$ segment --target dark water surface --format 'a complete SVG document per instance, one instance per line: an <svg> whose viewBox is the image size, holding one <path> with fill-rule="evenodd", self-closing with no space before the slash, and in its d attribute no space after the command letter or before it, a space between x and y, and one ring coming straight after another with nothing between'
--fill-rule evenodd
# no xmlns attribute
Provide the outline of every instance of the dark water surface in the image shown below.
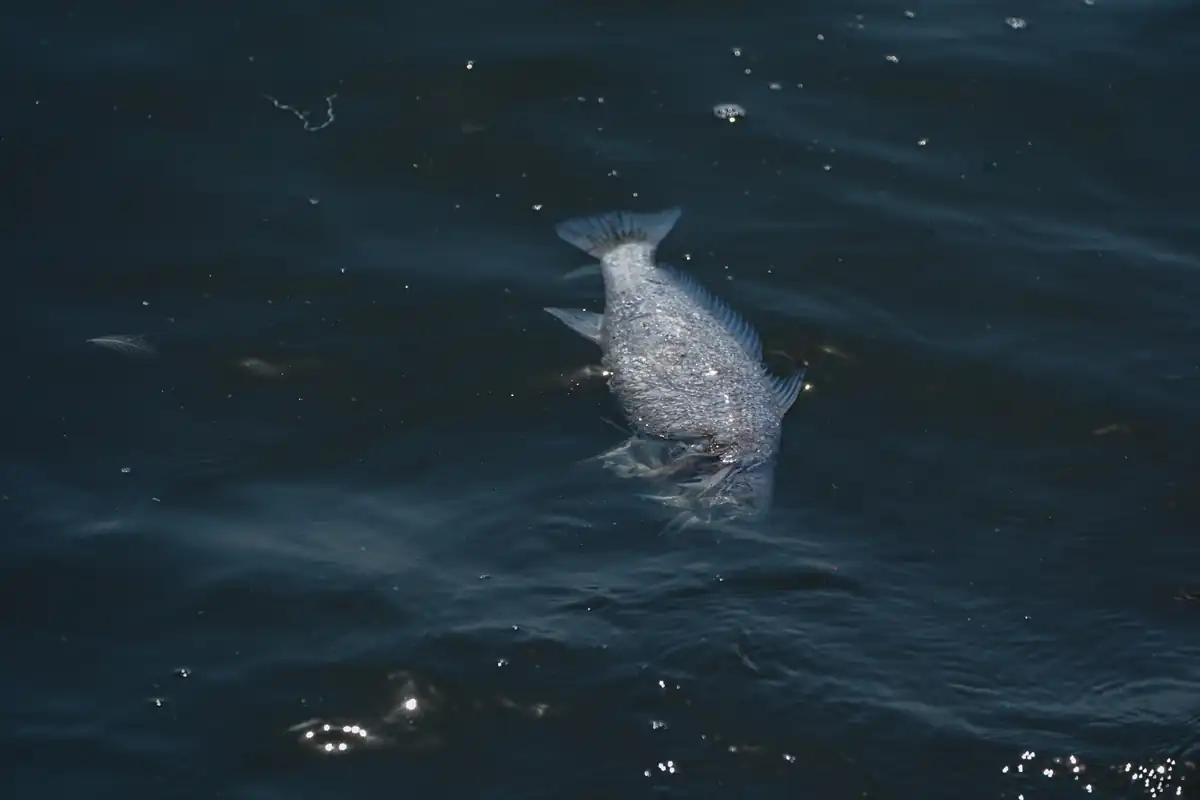
<svg viewBox="0 0 1200 800"><path fill-rule="evenodd" d="M835 3L137 2L9 7L2 30L7 90L3 120L7 433L0 466L3 726L0 795L6 798L702 798L1197 797L1200 747L1199 179L1200 14L1184 1ZM774 515L753 530L663 532L665 517L630 485L584 461L620 440L604 385L565 386L563 376L596 360L595 349L540 310L547 305L600 307L599 281L560 279L588 259L555 237L552 224L571 215L678 205L685 214L662 250L745 313L778 359L808 360L813 387L787 416ZM156 352L130 355L87 339L141 334ZM733 125L712 115L715 103L740 103L747 115Z"/></svg>

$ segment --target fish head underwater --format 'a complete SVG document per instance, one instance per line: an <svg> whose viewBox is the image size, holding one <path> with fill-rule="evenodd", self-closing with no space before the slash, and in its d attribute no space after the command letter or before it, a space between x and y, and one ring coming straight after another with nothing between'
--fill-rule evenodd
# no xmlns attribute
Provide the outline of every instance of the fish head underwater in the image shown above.
<svg viewBox="0 0 1200 800"><path fill-rule="evenodd" d="M619 477L641 479L652 488L641 496L677 510L676 522L685 528L695 524L716 524L735 521L750 522L764 518L772 506L775 476L775 461L768 457L733 457L729 452L722 458L703 445L664 441L635 435L600 457L605 467Z"/></svg>
<svg viewBox="0 0 1200 800"><path fill-rule="evenodd" d="M695 522L712 523L738 520L747 522L763 519L772 507L775 478L775 465L773 459L762 459L750 462L719 463L712 470L691 481L678 483L679 491L669 504L678 507L696 518Z"/></svg>

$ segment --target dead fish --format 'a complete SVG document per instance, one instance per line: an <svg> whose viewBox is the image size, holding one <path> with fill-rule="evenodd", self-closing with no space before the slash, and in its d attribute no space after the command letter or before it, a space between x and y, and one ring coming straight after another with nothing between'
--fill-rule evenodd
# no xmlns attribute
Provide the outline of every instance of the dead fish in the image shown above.
<svg viewBox="0 0 1200 800"><path fill-rule="evenodd" d="M679 443L689 465L698 453L713 457L714 469L688 489L694 499L703 496L709 511L721 505L731 516L762 517L771 503L774 460L779 449L783 418L803 390L805 369L783 378L774 374L762 363L763 349L757 333L747 321L688 274L656 261L656 249L681 216L678 207L650 213L619 211L567 220L556 225L558 236L598 259L605 287L604 313L576 308L545 308L548 313L601 349L603 368L610 373L608 383L639 436Z"/></svg>
<svg viewBox="0 0 1200 800"><path fill-rule="evenodd" d="M816 347L819 351L827 355L846 360L854 360L854 357L834 346L829 344L823 344Z"/></svg>
<svg viewBox="0 0 1200 800"><path fill-rule="evenodd" d="M1122 423L1115 423L1097 428L1092 431L1092 435L1097 436L1102 436L1117 433L1131 433L1132 429L1128 424Z"/></svg>
<svg viewBox="0 0 1200 800"><path fill-rule="evenodd" d="M128 356L148 356L157 354L157 350L140 335L114 334L87 339L87 342Z"/></svg>
<svg viewBox="0 0 1200 800"><path fill-rule="evenodd" d="M285 377L288 371L288 367L276 364L254 357L247 357L239 360L235 363L238 367L249 373L259 377L276 378Z"/></svg>

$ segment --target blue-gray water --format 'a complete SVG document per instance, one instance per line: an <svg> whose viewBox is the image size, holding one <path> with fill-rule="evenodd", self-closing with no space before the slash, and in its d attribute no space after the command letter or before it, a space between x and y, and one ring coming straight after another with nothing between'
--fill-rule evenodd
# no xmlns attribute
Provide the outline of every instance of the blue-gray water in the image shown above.
<svg viewBox="0 0 1200 800"><path fill-rule="evenodd" d="M4 693L0 780L4 798L701 798L1028 798L1196 796L1200 750L1200 365L1200 234L1197 229L1200 15L1184 0L800 3L770 2L133 2L51 3L4 11L3 195L6 428L0 466L0 678ZM787 417L773 515L753 532L663 531L665 518L630 484L582 462L620 439L604 385L564 386L561 376L595 361L595 348L541 311L543 305L600 307L598 281L560 279L588 259L553 236L553 222L577 214L681 205L685 215L662 249L752 320L776 359L808 360L812 385ZM85 341L110 334L141 334L158 352L137 358ZM740 103L747 115L733 125L712 115L716 103Z"/></svg>

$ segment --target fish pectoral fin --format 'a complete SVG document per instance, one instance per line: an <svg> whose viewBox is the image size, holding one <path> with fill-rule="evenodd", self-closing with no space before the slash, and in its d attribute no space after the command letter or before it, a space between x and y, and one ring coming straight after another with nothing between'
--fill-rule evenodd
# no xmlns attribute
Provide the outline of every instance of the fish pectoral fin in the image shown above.
<svg viewBox="0 0 1200 800"><path fill-rule="evenodd" d="M568 309L548 307L544 310L584 337L598 344L600 343L604 315L582 309Z"/></svg>
<svg viewBox="0 0 1200 800"><path fill-rule="evenodd" d="M712 490L721 483L733 472L734 468L732 465L724 465L711 474L683 484L686 489L699 495Z"/></svg>
<svg viewBox="0 0 1200 800"><path fill-rule="evenodd" d="M638 477L653 469L659 468L665 463L655 443L635 435L604 452L591 457L585 460L601 462L604 467L620 477Z"/></svg>
<svg viewBox="0 0 1200 800"><path fill-rule="evenodd" d="M581 266L561 276L561 280L568 281L578 280L582 278L602 275L602 266L598 263L593 263Z"/></svg>

